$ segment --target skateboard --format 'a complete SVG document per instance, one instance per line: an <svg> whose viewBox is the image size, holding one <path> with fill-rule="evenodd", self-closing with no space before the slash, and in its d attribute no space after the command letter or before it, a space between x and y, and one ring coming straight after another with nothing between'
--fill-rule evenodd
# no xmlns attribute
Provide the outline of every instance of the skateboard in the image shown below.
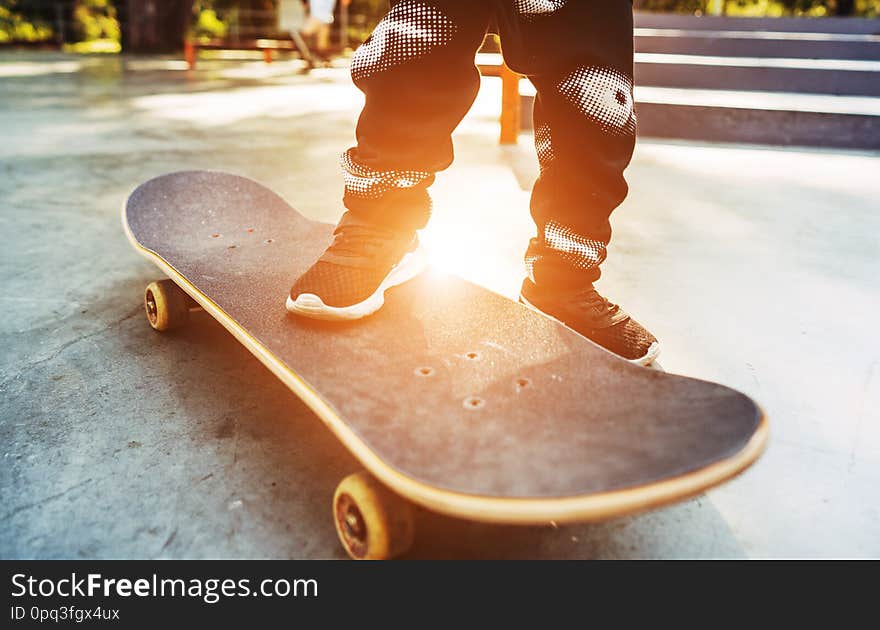
<svg viewBox="0 0 880 630"><path fill-rule="evenodd" d="M147 285L144 300L149 323L160 332L186 324L191 309L200 308L210 314L311 408L365 469L341 480L333 497L332 515L340 540L350 556L359 559L389 558L406 552L414 539L415 508L482 522L530 525L596 521L646 510L689 498L737 475L757 459L765 445L769 429L761 408L747 396L722 385L636 366L612 354L546 316L457 277L429 270L387 293L385 306L373 316L352 322L322 322L288 314L284 302L293 280L319 257L332 238L333 225L307 219L274 192L251 179L219 172L189 171L154 177L133 191L123 207L123 227L134 248L158 266L167 278Z"/></svg>

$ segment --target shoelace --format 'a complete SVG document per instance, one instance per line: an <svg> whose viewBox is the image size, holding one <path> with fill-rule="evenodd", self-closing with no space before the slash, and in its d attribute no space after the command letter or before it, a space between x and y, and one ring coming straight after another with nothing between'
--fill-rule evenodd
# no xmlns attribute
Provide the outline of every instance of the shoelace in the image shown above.
<svg viewBox="0 0 880 630"><path fill-rule="evenodd" d="M573 300L579 303L585 304L597 311L606 312L613 315L619 311L619 306L611 302L606 298L600 295L593 287L589 287L574 294Z"/></svg>
<svg viewBox="0 0 880 630"><path fill-rule="evenodd" d="M335 237L327 252L347 257L358 257L375 258L386 249L395 236L392 231L374 227L354 224L340 226L335 233Z"/></svg>

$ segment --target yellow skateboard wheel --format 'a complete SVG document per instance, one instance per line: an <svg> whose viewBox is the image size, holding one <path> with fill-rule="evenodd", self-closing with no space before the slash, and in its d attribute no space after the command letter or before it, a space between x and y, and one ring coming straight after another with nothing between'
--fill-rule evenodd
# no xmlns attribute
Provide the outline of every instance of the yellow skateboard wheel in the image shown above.
<svg viewBox="0 0 880 630"><path fill-rule="evenodd" d="M339 484L334 495L333 505L334 521L341 543L351 558L361 560L377 560L394 558L404 553L413 545L415 529L414 508L412 504L392 492L365 471L346 476Z"/></svg>
<svg viewBox="0 0 880 630"><path fill-rule="evenodd" d="M153 329L162 332L181 327L187 323L189 315L189 299L185 292L169 279L152 282L146 287L144 295L144 305L148 321Z"/></svg>

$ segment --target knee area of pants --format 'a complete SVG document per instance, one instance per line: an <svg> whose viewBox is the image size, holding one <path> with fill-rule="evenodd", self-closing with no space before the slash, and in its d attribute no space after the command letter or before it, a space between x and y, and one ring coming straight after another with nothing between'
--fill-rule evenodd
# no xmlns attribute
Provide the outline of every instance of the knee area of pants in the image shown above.
<svg viewBox="0 0 880 630"><path fill-rule="evenodd" d="M353 57L351 67L351 75L355 82L430 55L451 42L458 29L452 18L433 4L416 0L403 0L393 6L386 16L380 21L367 41L358 48Z"/></svg>
<svg viewBox="0 0 880 630"><path fill-rule="evenodd" d="M555 84L555 89L568 103L576 108L579 113L595 122L606 132L616 135L631 135L635 133L635 117L632 78L610 67L590 65L579 67L565 75Z"/></svg>

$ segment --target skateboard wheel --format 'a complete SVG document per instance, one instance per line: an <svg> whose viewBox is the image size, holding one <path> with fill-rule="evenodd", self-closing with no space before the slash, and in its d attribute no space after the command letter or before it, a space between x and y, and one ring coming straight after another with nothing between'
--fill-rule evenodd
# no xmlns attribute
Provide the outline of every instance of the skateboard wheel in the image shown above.
<svg viewBox="0 0 880 630"><path fill-rule="evenodd" d="M191 300L188 295L173 282L167 279L152 282L146 287L144 295L144 304L147 318L152 328L158 331L165 331L180 327L187 324Z"/></svg>
<svg viewBox="0 0 880 630"><path fill-rule="evenodd" d="M333 503L334 523L341 542L351 558L361 560L374 560L389 559L405 553L411 546L414 540L414 508L409 502L390 491L367 472L359 472L348 476L342 480L335 491Z"/></svg>

